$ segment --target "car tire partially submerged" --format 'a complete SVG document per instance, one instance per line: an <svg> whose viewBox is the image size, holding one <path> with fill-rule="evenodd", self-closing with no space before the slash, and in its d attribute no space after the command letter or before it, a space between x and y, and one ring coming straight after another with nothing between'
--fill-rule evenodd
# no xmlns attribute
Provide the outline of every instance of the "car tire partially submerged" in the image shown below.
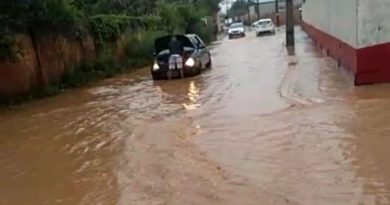
<svg viewBox="0 0 390 205"><path fill-rule="evenodd" d="M212 60L210 55L209 60L210 61L206 64L206 68L211 69L212 67Z"/></svg>

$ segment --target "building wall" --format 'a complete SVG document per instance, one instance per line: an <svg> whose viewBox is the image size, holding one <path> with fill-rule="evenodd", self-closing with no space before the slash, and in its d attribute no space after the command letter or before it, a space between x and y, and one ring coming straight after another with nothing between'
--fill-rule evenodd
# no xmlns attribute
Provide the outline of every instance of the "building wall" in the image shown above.
<svg viewBox="0 0 390 205"><path fill-rule="evenodd" d="M389 13L390 4L390 0L358 0L358 27L357 31L358 37L358 47L357 56L358 72L356 76L357 81L362 83L383 82L390 82L390 24L390 11Z"/></svg>
<svg viewBox="0 0 390 205"><path fill-rule="evenodd" d="M270 15L274 13L275 13L275 3L273 2L269 2L267 3L262 3L259 5L260 9L259 8L261 17L262 16ZM250 11L251 15L255 16L256 14L257 16L256 6L251 6ZM279 5L280 8L285 8L285 2L280 2Z"/></svg>
<svg viewBox="0 0 390 205"><path fill-rule="evenodd" d="M358 47L361 48L390 42L390 0L359 0L358 5Z"/></svg>
<svg viewBox="0 0 390 205"><path fill-rule="evenodd" d="M275 21L275 15L276 11L275 6L275 0L265 0L261 1L260 6L259 4L260 10L260 18L271 18ZM243 21L249 24L250 24L258 20L257 12L256 10L256 6L251 6L249 9L250 18L250 22L249 23L248 15L246 14L240 17L241 21ZM280 21L281 25L285 23L285 8L286 4L285 0L279 0L278 6L279 6ZM294 5L296 9L296 10L294 14L295 23L300 23L300 15L297 11L298 8L303 4L303 0L294 0Z"/></svg>
<svg viewBox="0 0 390 205"><path fill-rule="evenodd" d="M356 34L357 26L357 0L306 0L306 2L303 6L302 11L302 15L303 19L306 23L311 25L320 30L325 32L330 35L344 42L353 47L357 47L357 32Z"/></svg>
<svg viewBox="0 0 390 205"><path fill-rule="evenodd" d="M389 0L307 0L303 7L303 27L309 35L313 38L315 46L322 50L332 57L342 66L354 72L355 81L355 85L359 85L382 82L390 82L390 42L390 11L389 13L390 4Z"/></svg>
<svg viewBox="0 0 390 205"><path fill-rule="evenodd" d="M310 24L323 31L343 41L356 48L362 48L385 43L390 42L390 11L389 13L390 4L390 0L311 0L307 0L303 7L303 19L306 23Z"/></svg>
<svg viewBox="0 0 390 205"><path fill-rule="evenodd" d="M266 1L259 1L261 2L259 5L260 15L263 16L269 16L273 15L276 11L275 6L275 0L268 0ZM284 11L286 4L285 0L278 0L279 11ZM256 6L251 6L249 10L250 12L251 17L254 16L256 16L255 20L257 20L257 15ZM296 7L300 7L303 3L303 0L294 0L294 4Z"/></svg>

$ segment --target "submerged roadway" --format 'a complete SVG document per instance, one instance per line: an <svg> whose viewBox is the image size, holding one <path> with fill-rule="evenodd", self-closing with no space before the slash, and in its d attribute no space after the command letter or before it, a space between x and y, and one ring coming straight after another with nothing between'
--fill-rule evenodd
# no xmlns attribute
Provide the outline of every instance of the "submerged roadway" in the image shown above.
<svg viewBox="0 0 390 205"><path fill-rule="evenodd" d="M0 205L198 205L279 205L292 204L303 205L390 204L390 139L389 135L390 103L390 85L353 87L348 75L338 68L334 61L317 53L304 33L297 27L296 56L288 57L283 47L284 33L280 31L275 35L256 38L254 33L249 33L246 38L231 40L223 39L212 44L213 69L196 77L180 80L153 82L148 69L142 69L86 87L67 91L61 95L25 104L12 111L0 113Z"/></svg>

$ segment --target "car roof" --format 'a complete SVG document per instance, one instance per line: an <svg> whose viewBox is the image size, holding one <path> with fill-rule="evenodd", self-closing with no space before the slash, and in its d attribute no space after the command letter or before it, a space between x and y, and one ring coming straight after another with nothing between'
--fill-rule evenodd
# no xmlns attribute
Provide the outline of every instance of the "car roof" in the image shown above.
<svg viewBox="0 0 390 205"><path fill-rule="evenodd" d="M241 22L237 22L235 23L231 23L231 25L229 26L236 25L243 25L243 23Z"/></svg>
<svg viewBox="0 0 390 205"><path fill-rule="evenodd" d="M188 33L190 34L185 34L186 37L193 38L198 36L196 34Z"/></svg>

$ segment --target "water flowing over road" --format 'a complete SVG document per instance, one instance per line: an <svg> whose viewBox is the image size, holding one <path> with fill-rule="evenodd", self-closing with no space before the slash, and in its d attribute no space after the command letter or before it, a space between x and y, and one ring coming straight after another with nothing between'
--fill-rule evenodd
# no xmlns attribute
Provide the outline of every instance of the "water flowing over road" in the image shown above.
<svg viewBox="0 0 390 205"><path fill-rule="evenodd" d="M275 35L256 38L252 32L246 38L233 40L222 39L212 45L213 69L199 76L182 80L152 82L148 69L143 69L87 87L68 91L58 96L32 102L0 114L0 205L11 205L178 205L253 205L257 204L278 205L292 204L305 205L390 204L390 135L390 85L377 85L362 87L353 87L348 75L338 68L333 60L316 53L306 35L297 27L296 57L287 57L283 47L284 35L282 30Z"/></svg>

